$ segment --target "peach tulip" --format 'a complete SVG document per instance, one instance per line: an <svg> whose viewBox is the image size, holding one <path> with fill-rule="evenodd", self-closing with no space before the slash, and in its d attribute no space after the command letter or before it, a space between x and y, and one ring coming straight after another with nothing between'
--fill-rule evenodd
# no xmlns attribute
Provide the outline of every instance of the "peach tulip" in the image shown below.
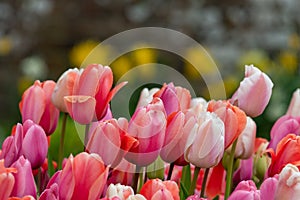
<svg viewBox="0 0 300 200"><path fill-rule="evenodd" d="M129 122L128 129L128 135L129 135L137 139L139 143L131 148L127 154L126 152L125 158L130 162L140 166L147 166L155 160L159 154L164 142L166 126L166 116L165 111L162 100L158 98L154 98L152 102L146 106L138 108L133 115Z"/></svg>
<svg viewBox="0 0 300 200"><path fill-rule="evenodd" d="M240 83L239 87L233 95L230 101L232 104L236 105L244 111L248 116L255 117L259 115L263 112L267 105L271 97L273 84L270 78L264 73L259 70L259 69L252 65L245 65L245 77Z"/></svg>
<svg viewBox="0 0 300 200"><path fill-rule="evenodd" d="M18 171L14 168L6 168L4 165L4 159L0 160L0 196L0 200L7 200L11 193L13 189L15 183L15 179L13 175L13 173L15 173Z"/></svg>
<svg viewBox="0 0 300 200"><path fill-rule="evenodd" d="M103 67L102 65L95 64L91 64L84 69L80 76L76 77L75 83L72 94L68 96L64 96L64 100L68 112L73 119L79 123L84 124L88 124L93 121L97 121L102 119L106 114L108 109L109 103L118 90L124 86L126 82L120 84L111 90L113 82L113 75L111 69L107 66Z"/></svg>
<svg viewBox="0 0 300 200"><path fill-rule="evenodd" d="M31 120L35 123L40 125L45 131L47 135L51 134L55 131L57 124L59 116L59 110L52 104L51 99L52 93L56 84L54 81L47 80L41 83L40 81L35 81L34 85L28 88L23 94L21 102L19 104L20 111L22 116L22 120L23 124L26 120Z"/></svg>
<svg viewBox="0 0 300 200"><path fill-rule="evenodd" d="M235 141L245 128L247 121L245 113L240 109L238 107L234 106L227 101L223 101L219 100L220 101L211 100L208 104L208 108L206 109L210 112L213 112L217 114L224 123L225 127L225 149L226 149Z"/></svg>
<svg viewBox="0 0 300 200"><path fill-rule="evenodd" d="M103 160L105 165L111 165L112 168L116 167L120 162L123 157L129 149L133 146L138 144L137 140L126 133L128 124L127 120L124 118L119 118L118 120L114 119L109 120L105 121L96 122L96 127L91 134L87 145L86 150L91 153L97 153Z"/></svg>
<svg viewBox="0 0 300 200"><path fill-rule="evenodd" d="M179 189L177 185L174 181L163 181L159 179L150 179L152 180L148 180L142 187L140 191L140 195L141 194L148 200L154 200L158 199L165 200L178 200L180 199L179 194Z"/></svg>
<svg viewBox="0 0 300 200"><path fill-rule="evenodd" d="M278 144L275 153L273 149L268 149L268 151L271 155L272 160L270 165L268 169L268 176L274 176L275 174L279 174L284 167L289 163L294 165L298 167L300 166L300 136L297 136L293 134L289 134L283 138Z"/></svg>
<svg viewBox="0 0 300 200"><path fill-rule="evenodd" d="M298 88L293 94L292 98L287 111L286 115L289 115L295 117L299 117L300 115L300 88Z"/></svg>
<svg viewBox="0 0 300 200"><path fill-rule="evenodd" d="M163 147L161 150L160 155L162 159L166 162L170 163L174 162L178 165L186 165L187 163L184 159L183 155L184 153L186 143L189 135L194 133L197 129L196 119L193 116L188 118L183 112L179 111L180 112L175 112L170 115L169 116L167 120L167 125L165 138Z"/></svg>
<svg viewBox="0 0 300 200"><path fill-rule="evenodd" d="M189 136L186 144L184 156L185 160L200 168L209 168L214 166L218 164L222 158L224 151L224 124L220 118L216 114L208 112L203 112L197 120L197 130L191 134Z"/></svg>
<svg viewBox="0 0 300 200"><path fill-rule="evenodd" d="M275 200L281 200L285 199L292 200L298 200L300 196L300 174L299 169L295 166L291 164L287 164L282 170L280 174L279 173L279 177L277 189L275 193Z"/></svg>
<svg viewBox="0 0 300 200"><path fill-rule="evenodd" d="M67 112L67 110L66 106L64 102L64 97L72 95L73 93L75 82L77 79L81 74L83 70L84 69L79 70L76 68L72 69L69 69L62 74L58 80L53 92L51 99L53 104L61 111L63 112Z"/></svg>

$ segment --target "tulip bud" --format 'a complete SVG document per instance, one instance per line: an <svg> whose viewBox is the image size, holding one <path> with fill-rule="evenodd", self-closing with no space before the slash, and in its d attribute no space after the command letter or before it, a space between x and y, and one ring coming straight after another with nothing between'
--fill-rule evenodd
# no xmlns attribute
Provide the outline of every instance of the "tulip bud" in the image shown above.
<svg viewBox="0 0 300 200"><path fill-rule="evenodd" d="M247 180L249 181L244 181L240 182L236 188L235 189L233 193L229 196L228 200L236 200L240 199L255 200L260 200L260 193L257 189L254 182L251 180Z"/></svg>
<svg viewBox="0 0 300 200"><path fill-rule="evenodd" d="M289 105L286 115L289 115L295 117L299 117L300 115L300 89L298 88L293 94L293 96Z"/></svg>
<svg viewBox="0 0 300 200"><path fill-rule="evenodd" d="M278 177L270 177L266 179L265 179L261 185L260 188L260 194L261 200L264 200L275 199L275 194L277 189L278 181Z"/></svg>
<svg viewBox="0 0 300 200"><path fill-rule="evenodd" d="M0 160L0 195L0 199L3 200L7 200L10 195L13 189L15 183L15 179L13 175L13 173L15 173L18 171L14 168L5 168L4 164L4 160Z"/></svg>

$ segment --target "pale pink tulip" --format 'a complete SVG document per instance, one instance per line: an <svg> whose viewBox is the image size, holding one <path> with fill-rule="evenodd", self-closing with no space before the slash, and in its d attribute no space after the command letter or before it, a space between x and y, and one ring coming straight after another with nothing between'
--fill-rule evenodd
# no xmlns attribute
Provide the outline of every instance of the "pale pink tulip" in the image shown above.
<svg viewBox="0 0 300 200"><path fill-rule="evenodd" d="M245 77L240 83L240 85L230 100L232 104L236 105L244 111L248 116L255 117L259 115L263 112L267 105L271 97L273 84L270 78L264 73L259 70L259 69L252 65L245 65Z"/></svg>
<svg viewBox="0 0 300 200"><path fill-rule="evenodd" d="M206 100L200 97L196 97L198 98L192 98L190 103L189 112L191 112L195 115L201 114L201 113L206 111L207 109L208 104Z"/></svg>
<svg viewBox="0 0 300 200"><path fill-rule="evenodd" d="M128 134L138 140L138 145L131 148L125 157L128 161L140 166L144 166L148 165L154 161L157 157L163 145L164 140L165 136L166 124L166 116L164 108L163 103L159 98L154 98L152 102L146 106L138 108L133 115L129 123L128 128Z"/></svg>
<svg viewBox="0 0 300 200"><path fill-rule="evenodd" d="M210 112L213 112L217 114L220 119L224 122L225 128L225 149L226 149L235 141L245 128L247 120L245 114L242 110L226 101L218 100L220 101L211 100L208 104L208 108L206 109Z"/></svg>
<svg viewBox="0 0 300 200"><path fill-rule="evenodd" d="M34 179L32 172L31 165L29 161L22 156L11 166L17 170L17 173L13 174L15 179L15 182L13 190L11 194L11 196L18 197L22 197L26 195L30 195L34 197L36 197L36 187Z"/></svg>
<svg viewBox="0 0 300 200"><path fill-rule="evenodd" d="M111 69L107 66L103 67L102 65L95 64L91 64L84 69L80 76L76 79L72 94L64 97L64 101L68 112L73 119L79 123L84 124L88 124L93 121L98 121L102 119L106 114L108 109L109 103L118 90L124 86L126 82L120 84L111 90L113 82L113 75Z"/></svg>
<svg viewBox="0 0 300 200"><path fill-rule="evenodd" d="M285 199L292 200L298 200L300 196L300 174L299 169L295 166L291 164L287 164L282 170L279 175L279 179L277 189L275 195L275 200L281 200Z"/></svg>
<svg viewBox="0 0 300 200"><path fill-rule="evenodd" d="M295 117L300 117L300 89L298 88L293 94L293 96L289 105L286 115L289 115Z"/></svg>
<svg viewBox="0 0 300 200"><path fill-rule="evenodd" d="M4 160L0 160L0 200L7 200L11 193L13 189L15 183L15 179L13 175L13 173L15 173L18 171L14 168L6 168L4 165Z"/></svg>
<svg viewBox="0 0 300 200"><path fill-rule="evenodd" d="M183 112L179 111L180 112L175 112L172 114L168 116L167 123L166 133L163 147L161 150L160 155L162 159L166 162L170 163L174 162L178 165L186 165L187 163L184 159L183 155L184 153L186 143L188 138L190 134L196 134L194 133L197 129L196 118L192 116L188 118Z"/></svg>
<svg viewBox="0 0 300 200"><path fill-rule="evenodd" d="M122 200L126 200L129 196L134 195L134 193L133 189L129 186L122 185L118 183L119 184L113 185L115 184L110 184L108 188L107 187L106 196L108 198L118 197Z"/></svg>
<svg viewBox="0 0 300 200"><path fill-rule="evenodd" d="M116 167L127 152L132 147L138 144L137 140L127 134L127 130L128 124L127 120L124 118L119 118L118 120L114 119L109 120L105 121L96 122L96 128L94 128L91 134L87 145L86 150L91 153L97 153L103 160L105 165L111 165L112 168Z"/></svg>
<svg viewBox="0 0 300 200"><path fill-rule="evenodd" d="M69 96L73 94L75 82L81 74L83 69L79 70L76 68L73 69L69 69L62 74L58 80L53 92L52 97L51 99L53 104L61 111L63 112L67 112L67 110L66 106L64 102L64 98L65 96Z"/></svg>
<svg viewBox="0 0 300 200"><path fill-rule="evenodd" d="M153 95L161 89L157 88L153 88L149 90L148 88L144 88L141 92L138 103L136 107L137 108L145 106L149 104L153 99L154 98Z"/></svg>
<svg viewBox="0 0 300 200"><path fill-rule="evenodd" d="M272 199L273 200L275 198L275 194L277 189L278 181L278 177L276 176L274 177L270 177L264 180L260 187L260 196L261 200L268 200Z"/></svg>
<svg viewBox="0 0 300 200"><path fill-rule="evenodd" d="M228 200L239 200L243 199L252 200L260 200L260 191L258 190L257 189L254 182L251 180L247 180L249 181L244 181L240 182L231 195L229 196Z"/></svg>
<svg viewBox="0 0 300 200"><path fill-rule="evenodd" d="M198 127L194 134L190 134L188 138L186 146L186 150L184 154L185 160L200 168L209 168L217 165L222 158L224 151L224 135L225 131L224 128L224 124L220 118L216 114L208 112L204 112L197 118L197 123Z"/></svg>
<svg viewBox="0 0 300 200"><path fill-rule="evenodd" d="M52 93L56 84L54 81L46 81L41 83L40 81L35 81L35 83L23 93L22 99L19 105L23 123L27 120L31 120L42 127L45 131L47 135L52 134L56 129L59 116L59 110L52 104L51 99Z"/></svg>

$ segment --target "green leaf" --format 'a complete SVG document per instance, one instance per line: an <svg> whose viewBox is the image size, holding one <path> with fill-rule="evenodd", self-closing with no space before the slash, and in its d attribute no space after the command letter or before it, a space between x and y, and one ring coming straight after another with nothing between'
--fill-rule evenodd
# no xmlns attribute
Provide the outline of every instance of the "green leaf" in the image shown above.
<svg viewBox="0 0 300 200"><path fill-rule="evenodd" d="M180 198L181 200L185 200L189 195L188 193L188 189L183 185L182 181L180 181Z"/></svg>
<svg viewBox="0 0 300 200"><path fill-rule="evenodd" d="M183 167L182 172L182 176L180 180L180 198L181 200L185 200L189 195L188 188L192 187L191 186L191 172L190 165L185 165L187 166Z"/></svg>

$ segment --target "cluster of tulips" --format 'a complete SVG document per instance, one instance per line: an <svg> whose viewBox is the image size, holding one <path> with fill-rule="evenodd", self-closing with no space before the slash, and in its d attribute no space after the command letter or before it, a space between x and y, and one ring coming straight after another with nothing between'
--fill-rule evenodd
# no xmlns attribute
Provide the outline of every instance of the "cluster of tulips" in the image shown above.
<svg viewBox="0 0 300 200"><path fill-rule="evenodd" d="M165 84L160 88L142 89L135 111L130 119L123 118L115 119L110 108L110 102L119 89L125 86L126 82L121 83L113 88L113 73L109 67L96 64L92 64L83 69L68 69L56 82L49 80L43 82L37 81L24 92L19 106L22 117L22 122L13 127L11 135L4 140L0 152L0 200L34 199L47 200L159 200L186 199L190 200L209 199L245 199L249 200L294 199L300 199L300 173L298 167L300 163L300 90L295 92L286 114L277 120L270 133L271 141L256 137L256 124L252 118L262 114L271 97L273 84L270 78L253 65L245 66L245 76L239 87L231 98L226 100L213 100L207 101L200 97L192 98L189 90L171 83ZM66 116L70 116L76 122L86 126L83 152L63 159L64 132ZM51 135L57 128L60 112L64 113L61 135L62 143L58 152L58 160L49 162L47 158ZM50 176L49 170L50 166L57 171Z"/></svg>

